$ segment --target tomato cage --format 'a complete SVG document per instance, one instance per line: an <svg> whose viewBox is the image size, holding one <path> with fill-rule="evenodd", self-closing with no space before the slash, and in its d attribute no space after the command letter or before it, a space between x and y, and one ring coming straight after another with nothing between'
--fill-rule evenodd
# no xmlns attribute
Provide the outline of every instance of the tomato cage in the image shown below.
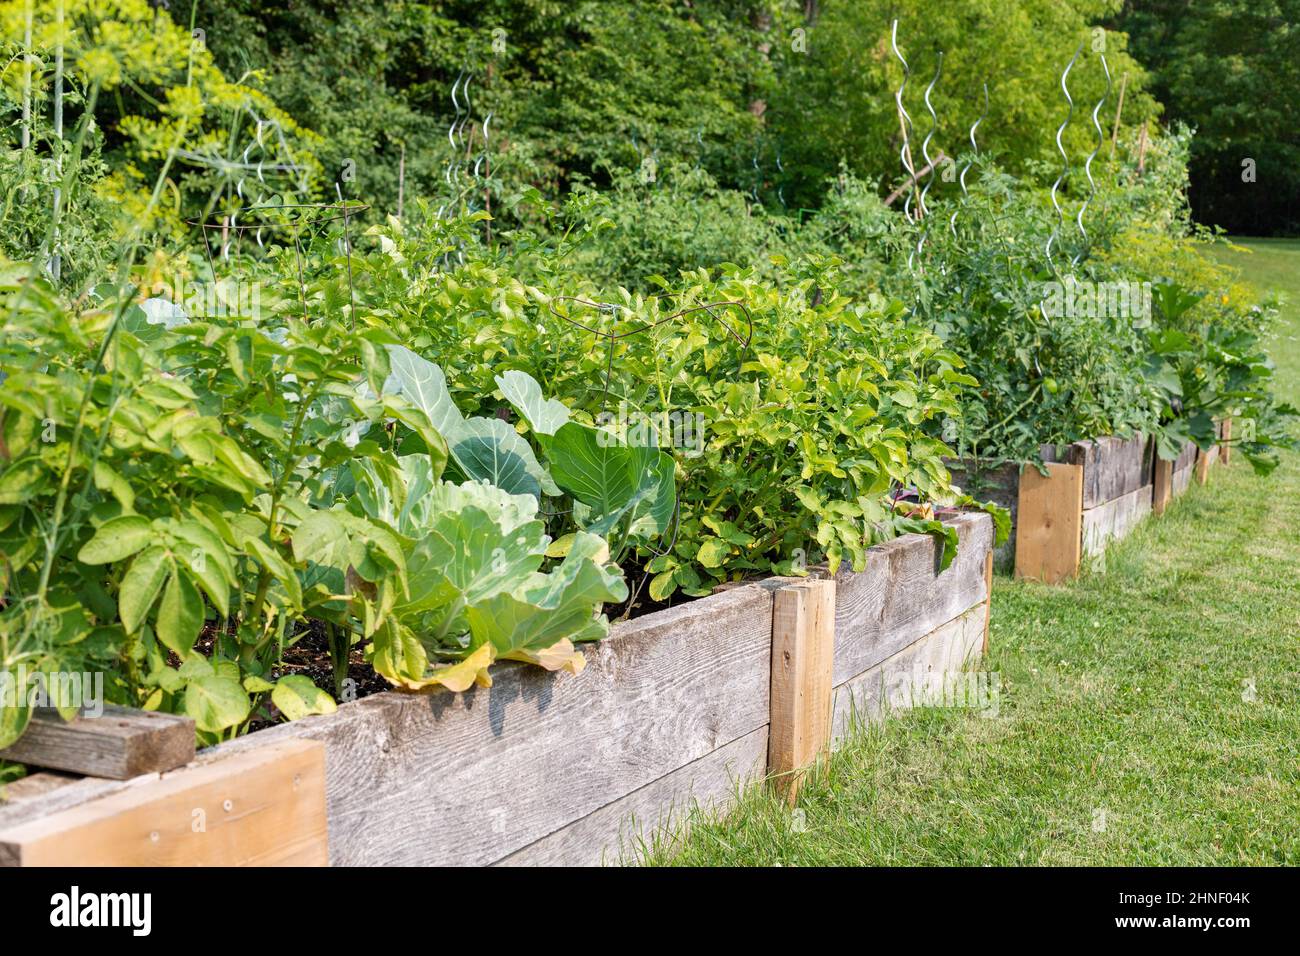
<svg viewBox="0 0 1300 956"><path fill-rule="evenodd" d="M271 305L278 311L293 311L294 301L303 321L310 321L313 313L347 304L351 323L355 309L352 266L354 219L369 209L369 205L347 201L329 204L312 203L251 205L213 218L186 220L200 232L214 290L233 281L235 289L251 287L259 296L262 284L288 283L288 294L278 289ZM223 303L229 299L228 293L220 297Z"/></svg>

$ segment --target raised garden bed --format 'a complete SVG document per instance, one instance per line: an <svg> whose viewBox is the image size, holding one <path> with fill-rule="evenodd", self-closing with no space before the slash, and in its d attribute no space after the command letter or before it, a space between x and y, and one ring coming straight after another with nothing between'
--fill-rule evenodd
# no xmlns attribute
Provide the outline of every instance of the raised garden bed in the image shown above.
<svg viewBox="0 0 1300 956"><path fill-rule="evenodd" d="M1152 508L1155 458L1153 442L1140 434L1128 438L1106 437L1076 442L1061 449L1045 445L1041 450L1046 475L1033 466L991 462L952 462L955 480L978 497L990 499L1012 511L1013 535L994 557L1001 568L1015 571L1015 575L1054 583L1076 575L1084 558L1101 554L1110 541L1124 537Z"/></svg>
<svg viewBox="0 0 1300 956"><path fill-rule="evenodd" d="M940 545L931 536L909 535L875 547L864 572L841 571L834 579L767 579L617 625L606 640L587 648L588 667L574 678L520 665L495 670L493 686L461 694L409 695L390 691L344 705L334 714L271 727L202 752L185 768L124 781L37 774L12 789L18 797L0 808L0 864L109 862L146 863L326 862L338 865L492 864L590 864L614 861L636 849L638 839L673 825L691 803L721 808L735 795L737 784L758 780L771 770L797 782L797 772L846 729L853 712L873 719L909 697L895 692L909 675L962 667L986 645L993 528L988 515L964 512L946 517L957 529L961 546L953 565L939 572ZM204 811L206 831L189 831L194 810Z"/></svg>

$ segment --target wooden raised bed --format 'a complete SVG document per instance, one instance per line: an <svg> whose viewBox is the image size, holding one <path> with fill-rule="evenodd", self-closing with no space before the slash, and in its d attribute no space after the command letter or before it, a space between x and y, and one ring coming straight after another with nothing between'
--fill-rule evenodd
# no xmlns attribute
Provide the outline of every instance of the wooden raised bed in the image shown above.
<svg viewBox="0 0 1300 956"><path fill-rule="evenodd" d="M1153 442L1141 434L1125 439L1108 437L1076 442L1061 449L1046 445L1040 451L1046 474L1033 466L1022 467L1012 463L951 463L956 481L977 497L988 498L1012 511L1013 536L996 557L1002 566L1013 565L1016 576L1056 583L1076 575L1084 558L1102 554L1110 541L1123 537L1152 509L1155 459Z"/></svg>
<svg viewBox="0 0 1300 956"><path fill-rule="evenodd" d="M939 544L929 536L911 535L874 547L864 572L745 583L697 601L616 625L608 638L584 649L589 664L576 678L516 664L495 670L493 686L462 694L408 695L390 691L340 706L337 713L273 727L201 752L187 768L125 782L83 778L0 806L0 865L66 860L37 850L53 841L66 849L92 837L101 848L85 862L323 862L328 820L328 861L335 865L596 864L634 853L641 838L673 827L692 804L720 809L745 784L774 771L786 785L847 726L850 711L876 718L887 710L889 682L921 669L961 668L985 646L989 613L992 521L982 513L948 515L958 531L961 549L951 568L938 573ZM239 817L225 802L248 811L240 819L259 825L236 833L235 820L220 842L166 831L142 821L141 804L159 820L173 806L209 806L207 820Z"/></svg>

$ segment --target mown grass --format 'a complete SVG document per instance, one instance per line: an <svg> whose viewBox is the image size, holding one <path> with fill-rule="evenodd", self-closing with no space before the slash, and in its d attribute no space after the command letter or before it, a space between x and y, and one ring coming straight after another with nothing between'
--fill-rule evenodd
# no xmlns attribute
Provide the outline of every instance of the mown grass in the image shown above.
<svg viewBox="0 0 1300 956"><path fill-rule="evenodd" d="M795 813L758 786L721 822L699 815L680 844L652 846L642 862L694 865L997 865L1042 864L1109 865L1300 864L1300 535L1291 503L1300 500L1300 457L1290 455L1270 478L1258 478L1242 460L1213 470L1207 487L1194 486L1159 520L1150 520L1105 555L1105 574L1088 573L1068 586L1050 587L1000 578L995 583L990 656L983 666L1000 674L1001 698L996 718L955 710L922 710L861 732L803 788ZM1272 343L1281 394L1296 402L1300 391L1300 241L1246 241L1254 254L1225 252L1256 284L1283 290L1291 299Z"/></svg>

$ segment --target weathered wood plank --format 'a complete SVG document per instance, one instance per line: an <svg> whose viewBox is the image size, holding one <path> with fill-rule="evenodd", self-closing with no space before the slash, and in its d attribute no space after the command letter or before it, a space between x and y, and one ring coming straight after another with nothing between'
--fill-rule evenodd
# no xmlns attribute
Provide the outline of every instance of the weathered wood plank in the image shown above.
<svg viewBox="0 0 1300 956"><path fill-rule="evenodd" d="M693 810L708 813L720 812L730 805L741 788L764 779L768 745L768 727L762 727L538 840L495 864L506 866L588 866L635 861L642 847L657 839L672 844L681 837Z"/></svg>
<svg viewBox="0 0 1300 956"><path fill-rule="evenodd" d="M804 770L816 761L829 745L832 680L834 666L836 581L821 579L784 587L774 592L772 639L768 771L777 787L795 801Z"/></svg>
<svg viewBox="0 0 1300 956"><path fill-rule="evenodd" d="M494 685L462 694L408 695L388 692L343 705L336 714L277 726L201 754L199 760L261 747L273 739L323 739L329 746L327 791L333 865L487 864L497 861L768 724L772 609L772 593L761 587L745 586L615 626L607 640L583 648L589 663L579 676L557 675L522 665L494 670Z"/></svg>
<svg viewBox="0 0 1300 956"><path fill-rule="evenodd" d="M325 754L323 745L301 741L283 741L205 764L142 780L149 785L127 786L113 795L0 830L0 865L41 866L155 866L324 865L328 858L325 801Z"/></svg>
<svg viewBox="0 0 1300 956"><path fill-rule="evenodd" d="M191 718L106 704L100 717L82 716L66 723L55 710L42 708L34 711L28 729L15 744L0 751L0 758L24 764L113 779L127 779L147 773L173 770L190 762L195 756L195 725Z"/></svg>
<svg viewBox="0 0 1300 956"><path fill-rule="evenodd" d="M1069 447L1066 459L1068 463L1082 466L1084 470L1083 509L1091 509L1151 484L1154 458L1154 446L1147 436L1140 433L1128 438L1109 436L1076 442Z"/></svg>
<svg viewBox="0 0 1300 956"><path fill-rule="evenodd" d="M991 605L993 593L993 579L994 569L993 555L991 552L986 559L985 577L987 598L985 604L984 628L981 649L981 653L987 655L989 648L989 636L991 621Z"/></svg>
<svg viewBox="0 0 1300 956"><path fill-rule="evenodd" d="M1101 554L1110 542L1124 538L1140 520L1151 512L1153 504L1153 490L1150 485L1124 496L1083 512L1083 553L1090 556Z"/></svg>
<svg viewBox="0 0 1300 956"><path fill-rule="evenodd" d="M986 599L985 566L993 536L992 518L982 513L963 513L944 519L956 528L959 539L958 553L951 566L940 574L941 543L928 536L909 535L871 547L866 568L860 574L842 567L836 577L835 648L834 680L838 683L886 659L936 627Z"/></svg>
<svg viewBox="0 0 1300 956"><path fill-rule="evenodd" d="M1173 497L1177 497L1186 492L1190 486L1195 472L1195 466L1191 465L1183 468L1176 468L1173 473L1171 481L1173 492Z"/></svg>
<svg viewBox="0 0 1300 956"><path fill-rule="evenodd" d="M978 658L983 638L985 608L979 606L942 625L888 659L835 686L833 709L833 740L840 742L858 725L879 721L889 714L907 709L914 704L923 702L925 696L918 692L937 685L941 688L944 675L956 675Z"/></svg>
<svg viewBox="0 0 1300 956"><path fill-rule="evenodd" d="M1219 447L1219 455L1221 463L1226 465L1230 464L1231 460L1232 446L1231 442L1232 436L1232 419L1229 417L1221 421L1219 427L1219 433L1222 440Z"/></svg>
<svg viewBox="0 0 1300 956"><path fill-rule="evenodd" d="M1051 463L1044 466L1049 473L1044 477L1036 467L1027 466L1022 470L1021 479L1015 572L1016 578L1026 578L1054 584L1077 574L1081 557L1083 481L1085 470L1083 465Z"/></svg>
<svg viewBox="0 0 1300 956"><path fill-rule="evenodd" d="M28 775L6 785L0 787L0 807L11 807L26 801L43 799L57 790L71 784L80 778L76 776L55 772L36 772Z"/></svg>

